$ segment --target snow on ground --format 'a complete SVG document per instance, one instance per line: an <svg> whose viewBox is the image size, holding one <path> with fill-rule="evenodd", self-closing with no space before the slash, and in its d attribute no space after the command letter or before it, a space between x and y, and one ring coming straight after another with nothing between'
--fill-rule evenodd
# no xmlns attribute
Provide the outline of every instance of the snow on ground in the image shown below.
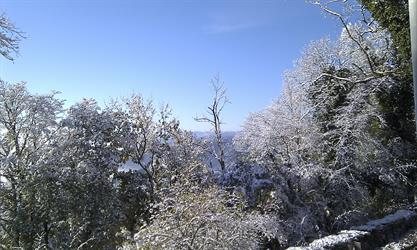
<svg viewBox="0 0 417 250"><path fill-rule="evenodd" d="M381 219L375 220L369 222L365 225L354 227L351 229L363 231L367 231L369 232L384 226L385 225L393 223L402 220L406 220L412 217L417 215L414 211L406 210L400 210L395 213L391 215L389 215Z"/></svg>
<svg viewBox="0 0 417 250"><path fill-rule="evenodd" d="M398 250L413 249L417 249L417 229L414 229L401 239L395 242L393 242L380 249L383 250Z"/></svg>
<svg viewBox="0 0 417 250"><path fill-rule="evenodd" d="M340 232L336 235L330 235L326 237L319 239L316 240L311 243L310 243L308 247L293 247L286 249L289 250L307 250L328 249L332 249L339 246L350 243L356 240L359 240L360 238L369 234L369 232L353 230L345 230Z"/></svg>
<svg viewBox="0 0 417 250"><path fill-rule="evenodd" d="M391 227L389 226L403 223L409 221L408 223L412 222L412 219L417 216L416 212L409 210L400 210L395 213L387 216L381 219L373 220L362 226L354 227L350 230L342 231L335 235L331 235L314 241L307 247L299 247L287 248L293 250L302 250L325 249L332 249L339 247L347 246L356 242L360 242L364 240L369 242L373 238L365 238L371 235L375 230L380 231ZM385 250L417 249L417 228L409 233L399 241L391 243L380 249Z"/></svg>
<svg viewBox="0 0 417 250"><path fill-rule="evenodd" d="M328 247L335 246L340 244L344 244L352 242L354 239L358 239L369 234L369 232L354 230L345 230L340 232L340 233L336 235L332 235L313 241L309 246L315 249L319 249L324 247Z"/></svg>

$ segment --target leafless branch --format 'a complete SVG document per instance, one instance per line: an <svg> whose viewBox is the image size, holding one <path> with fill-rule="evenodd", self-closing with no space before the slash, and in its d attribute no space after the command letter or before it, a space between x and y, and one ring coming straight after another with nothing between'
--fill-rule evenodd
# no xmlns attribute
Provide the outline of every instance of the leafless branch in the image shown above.
<svg viewBox="0 0 417 250"><path fill-rule="evenodd" d="M198 122L204 122L210 124L215 134L216 142L219 152L217 153L215 148L213 148L213 154L219 162L223 172L225 169L225 163L224 148L222 136L221 124L223 124L221 117L221 114L226 104L230 103L230 102L226 94L226 90L223 85L221 81L219 76L215 76L211 81L214 93L211 105L207 109L207 115L202 115L204 116L193 118Z"/></svg>
<svg viewBox="0 0 417 250"><path fill-rule="evenodd" d="M4 13L0 15L0 54L7 59L13 61L14 59L13 55L17 55L19 51L19 44L21 40L21 39L25 38L23 34L20 30L16 28L14 24L6 17Z"/></svg>

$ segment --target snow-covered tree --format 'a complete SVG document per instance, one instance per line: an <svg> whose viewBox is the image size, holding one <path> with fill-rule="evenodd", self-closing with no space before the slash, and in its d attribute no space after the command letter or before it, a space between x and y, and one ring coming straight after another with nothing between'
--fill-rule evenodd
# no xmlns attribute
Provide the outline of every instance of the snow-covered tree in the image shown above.
<svg viewBox="0 0 417 250"><path fill-rule="evenodd" d="M121 136L120 149L124 155L124 160L130 160L137 164L146 177L151 190L150 190L152 197L159 188L164 177L164 171L167 166L163 159L169 153L171 145L174 141L175 137L179 132L179 124L177 120L172 117L170 108L166 106L161 107L158 114L151 101L144 101L142 97L135 95L122 101L116 102L110 105L109 109L113 109L115 114L125 128Z"/></svg>
<svg viewBox="0 0 417 250"><path fill-rule="evenodd" d="M53 178L54 172L47 166L54 157L52 153L54 144L54 137L59 129L58 120L62 114L62 101L55 98L55 93L48 95L33 95L29 93L23 83L11 84L0 81L0 154L1 158L0 171L0 209L1 243L5 248L20 247L29 249L44 244L47 240L51 217L48 196L52 195L52 190L48 190L49 180ZM47 193L40 192L45 190Z"/></svg>
<svg viewBox="0 0 417 250"><path fill-rule="evenodd" d="M60 223L58 246L66 248L76 248L81 246L85 248L98 247L105 249L112 249L117 243L116 238L120 217L116 190L114 186L120 160L119 152L113 145L117 135L115 131L118 124L109 112L101 111L95 100L84 100L69 108L66 117L60 121L62 128L58 139L61 143L54 149L59 158L55 166L59 166L61 174L61 190L65 195L65 203L60 205L67 214L66 219Z"/></svg>
<svg viewBox="0 0 417 250"><path fill-rule="evenodd" d="M282 96L264 110L260 112L250 114L242 128L242 132L238 134L235 140L236 147L258 163L266 163L271 162L274 164L290 164L299 165L300 161L304 161L311 157L314 139L317 133L317 130L311 120L310 110L304 90L300 84L293 83L289 77L287 82L284 87Z"/></svg>
<svg viewBox="0 0 417 250"><path fill-rule="evenodd" d="M137 241L137 247L142 248L157 249L161 248L168 249L193 249L197 248L202 249L256 249L261 241L262 229L265 222L254 215L252 217L243 211L243 205L239 202L239 198L231 195L214 187L197 190L197 188L173 193L160 204L158 214L154 217L151 225L145 227L136 235Z"/></svg>
<svg viewBox="0 0 417 250"><path fill-rule="evenodd" d="M282 95L271 106L260 112L254 113L249 116L235 142L238 148L255 167L259 164L267 168L273 185L266 186L266 191L273 192L275 197L262 203L262 210L269 210L285 223L284 228L294 233L285 237L288 244L299 244L310 239L332 231L341 229L358 222L355 218L364 218L365 214L381 210L380 204L384 202L394 204L404 201L412 189L413 177L416 167L411 163L405 163L413 149L407 142L398 137L392 137L390 124L386 122L386 111L381 103L382 93L388 92L400 85L399 77L402 73L394 62L395 53L389 33L381 27L365 13L361 22L349 23L344 15L338 13L322 2L315 1L327 13L338 18L344 28L338 40L323 39L312 43L303 53L301 58L296 61L294 69L286 74ZM346 11L355 11L347 7ZM328 4L337 2L330 0ZM345 194L342 198L339 193Z"/></svg>
<svg viewBox="0 0 417 250"><path fill-rule="evenodd" d="M19 44L23 36L22 32L17 28L16 27L6 15L2 14L0 16L0 54L4 57L9 60L14 60L14 56L19 52Z"/></svg>

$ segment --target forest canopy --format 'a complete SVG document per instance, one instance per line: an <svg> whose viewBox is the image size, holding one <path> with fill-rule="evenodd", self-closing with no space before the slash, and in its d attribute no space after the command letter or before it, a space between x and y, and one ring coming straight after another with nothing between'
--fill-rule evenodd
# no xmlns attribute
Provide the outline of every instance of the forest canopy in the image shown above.
<svg viewBox="0 0 417 250"><path fill-rule="evenodd" d="M44 95L32 94L24 83L10 83L0 80L0 249L281 249L292 246L303 246L315 239L358 225L391 212L414 201L417 173L408 13L407 1L319 1L312 1L312 8L317 7L340 24L340 35L335 39L325 38L309 43L291 69L286 72L281 95L261 111L249 114L240 131L232 138L221 131L223 120L222 111L229 104L226 90L218 76L214 78L214 95L206 116L196 118L213 126L210 136L198 136L194 132L183 130L168 105L158 108L139 94L114 100L101 107L94 99L85 99L67 108L55 91ZM0 16L0 53L10 61L18 51L22 33L4 16Z"/></svg>

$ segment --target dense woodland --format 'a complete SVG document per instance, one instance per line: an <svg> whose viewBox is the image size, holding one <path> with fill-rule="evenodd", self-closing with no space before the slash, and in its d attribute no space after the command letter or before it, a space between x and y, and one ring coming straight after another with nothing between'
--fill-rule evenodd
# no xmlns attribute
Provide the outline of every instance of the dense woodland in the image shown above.
<svg viewBox="0 0 417 250"><path fill-rule="evenodd" d="M259 112L251 113L233 140L228 140L221 129L222 111L228 104L227 94L219 77L214 79L214 95L206 116L195 118L208 123L213 126L212 137L200 137L181 128L179 121L173 118L169 107L158 108L151 102L138 95L111 101L106 107L100 107L95 100L83 100L66 109L56 94L36 95L29 92L24 83L0 82L0 249L276 249L305 244L315 239L381 216L414 201L417 172L408 11L407 0L390 1L313 1L310 8L321 8L328 21L340 23L340 36L336 39L323 38L308 45L292 69L286 72L281 95L269 106ZM12 60L24 35L3 15L0 20L0 53L7 59ZM136 168L123 168L128 163Z"/></svg>

